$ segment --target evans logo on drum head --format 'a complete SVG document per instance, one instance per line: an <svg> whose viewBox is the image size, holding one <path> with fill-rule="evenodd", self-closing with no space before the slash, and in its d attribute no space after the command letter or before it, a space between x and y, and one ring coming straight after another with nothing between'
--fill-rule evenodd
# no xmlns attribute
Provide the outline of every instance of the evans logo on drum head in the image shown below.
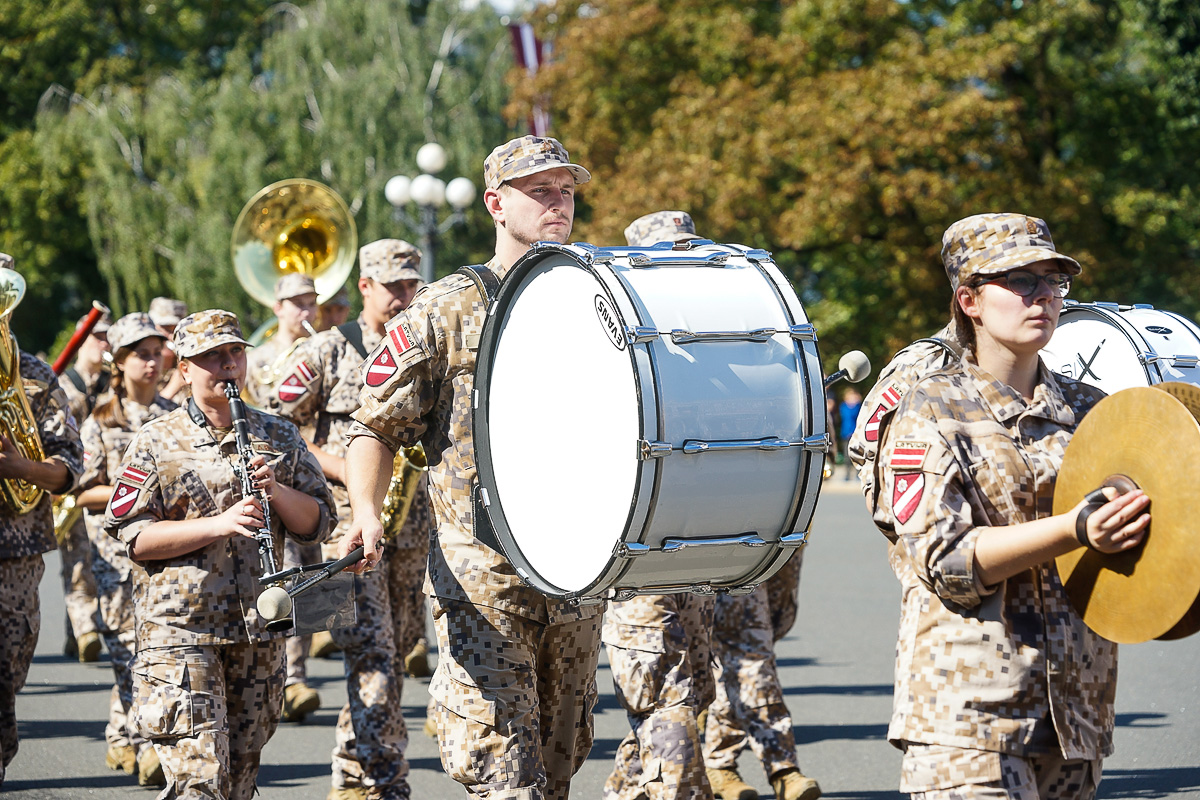
<svg viewBox="0 0 1200 800"><path fill-rule="evenodd" d="M605 332L612 343L619 350L624 350L626 342L623 328L615 311L606 298L601 295L597 294L594 301L595 310Z"/></svg>
<svg viewBox="0 0 1200 800"><path fill-rule="evenodd" d="M1149 332L1161 335L1169 335L1172 333L1172 329L1165 327L1156 325L1152 325L1144 328Z"/></svg>

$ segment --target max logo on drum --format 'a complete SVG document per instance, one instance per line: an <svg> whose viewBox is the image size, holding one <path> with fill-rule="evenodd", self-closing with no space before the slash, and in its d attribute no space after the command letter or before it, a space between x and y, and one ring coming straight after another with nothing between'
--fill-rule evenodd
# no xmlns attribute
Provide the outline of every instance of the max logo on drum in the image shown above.
<svg viewBox="0 0 1200 800"><path fill-rule="evenodd" d="M611 342L620 350L624 350L625 346L624 328L621 324L615 311L607 300L602 295L596 294L594 304L597 315L603 327Z"/></svg>

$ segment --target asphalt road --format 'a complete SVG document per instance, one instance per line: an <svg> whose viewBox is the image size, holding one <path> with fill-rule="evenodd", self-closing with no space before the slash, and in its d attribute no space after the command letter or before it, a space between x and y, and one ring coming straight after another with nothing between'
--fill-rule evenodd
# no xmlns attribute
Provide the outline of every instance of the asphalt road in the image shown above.
<svg viewBox="0 0 1200 800"><path fill-rule="evenodd" d="M779 671L796 725L801 768L820 781L826 797L867 800L897 797L899 755L884 739L891 702L891 680L899 591L886 562L884 542L871 526L858 495L837 477L828 482L817 511L801 583L801 615L793 631L777 647ZM153 798L127 776L105 769L103 730L112 675L107 662L82 666L61 656L63 608L57 554L49 554L42 588L43 630L27 686L17 701L22 749L8 771L4 792L14 798ZM1177 642L1156 642L1123 648L1117 707L1116 755L1106 762L1100 798L1200 798L1200 636ZM326 797L335 714L345 698L341 661L310 661L312 679L325 705L303 725L282 724L264 754L259 786L264 800ZM408 753L414 798L460 797L465 794L442 773L435 743L422 733L427 681L410 681L405 684L404 713L411 735ZM602 656L595 748L571 787L574 798L599 798L618 743L629 727L613 695L609 669ZM748 752L739 763L743 777L769 798L770 790L762 770Z"/></svg>

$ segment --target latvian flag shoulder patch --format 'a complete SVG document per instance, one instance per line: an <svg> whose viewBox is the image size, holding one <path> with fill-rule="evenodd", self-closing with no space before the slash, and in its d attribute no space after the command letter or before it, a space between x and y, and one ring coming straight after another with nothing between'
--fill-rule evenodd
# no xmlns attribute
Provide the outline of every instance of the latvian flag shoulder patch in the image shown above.
<svg viewBox="0 0 1200 800"><path fill-rule="evenodd" d="M277 391L280 401L287 403L294 402L305 394L316 377L316 373L306 361L301 361L289 376L280 385Z"/></svg>
<svg viewBox="0 0 1200 800"><path fill-rule="evenodd" d="M894 472L914 472L921 471L925 459L930 449L930 443L905 441L897 444L892 451L888 464L889 468Z"/></svg>
<svg viewBox="0 0 1200 800"><path fill-rule="evenodd" d="M903 394L898 385L892 384L881 393L879 403L872 412L864 428L864 438L869 442L877 442L879 438L879 430L884 416L897 405Z"/></svg>
<svg viewBox="0 0 1200 800"><path fill-rule="evenodd" d="M399 361L410 351L421 351L421 345L414 335L408 322L400 322L388 330L388 338L382 343L373 359L365 367L364 381L368 387L380 387L389 380L399 371Z"/></svg>

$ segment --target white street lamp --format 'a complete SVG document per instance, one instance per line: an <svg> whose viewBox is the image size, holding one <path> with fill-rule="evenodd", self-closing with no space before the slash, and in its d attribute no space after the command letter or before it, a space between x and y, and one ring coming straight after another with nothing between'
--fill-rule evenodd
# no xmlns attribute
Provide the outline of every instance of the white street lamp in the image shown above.
<svg viewBox="0 0 1200 800"><path fill-rule="evenodd" d="M446 167L448 159L445 149L433 141L422 145L416 155L416 163L423 173L414 177L398 175L388 180L384 189L385 197L394 209L394 219L417 233L423 255L420 269L426 282L434 280L434 254L438 237L455 225L465 223L465 211L476 198L476 186L466 177L455 177L447 183L435 176ZM437 219L439 211L448 201L453 212L439 224ZM411 202L417 206L417 213L415 217L408 214L404 208Z"/></svg>

